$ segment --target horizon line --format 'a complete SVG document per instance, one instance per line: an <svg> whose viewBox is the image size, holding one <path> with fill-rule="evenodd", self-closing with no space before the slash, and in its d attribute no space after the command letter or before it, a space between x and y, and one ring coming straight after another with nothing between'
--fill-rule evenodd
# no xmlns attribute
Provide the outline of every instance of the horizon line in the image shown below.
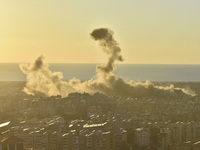
<svg viewBox="0 0 200 150"><path fill-rule="evenodd" d="M117 65L200 65L200 63L187 63L189 64L183 63L114 63ZM84 63L79 62L81 63L77 62L78 63L74 62L49 62L46 64L96 64L94 65L102 64L106 64L102 62L91 63L83 62ZM30 64L34 62L32 62L0 62L0 64Z"/></svg>

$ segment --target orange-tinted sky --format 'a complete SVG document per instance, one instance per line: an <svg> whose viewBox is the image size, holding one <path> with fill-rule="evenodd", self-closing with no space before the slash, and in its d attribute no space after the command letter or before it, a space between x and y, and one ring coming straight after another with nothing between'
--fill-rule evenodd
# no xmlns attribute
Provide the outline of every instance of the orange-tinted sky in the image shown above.
<svg viewBox="0 0 200 150"><path fill-rule="evenodd" d="M71 1L67 0L0 0L0 49L1 53L0 58L0 62L30 62L40 55L44 55L47 62L60 63L97 63L106 61L106 55L100 49L97 43L90 38L89 34L94 28L107 27L114 31L114 37L119 43L122 50L122 54L125 59L124 63L163 64L200 64L200 0L157 0L153 1L145 0L103 0L99 1L95 0L75 0Z"/></svg>

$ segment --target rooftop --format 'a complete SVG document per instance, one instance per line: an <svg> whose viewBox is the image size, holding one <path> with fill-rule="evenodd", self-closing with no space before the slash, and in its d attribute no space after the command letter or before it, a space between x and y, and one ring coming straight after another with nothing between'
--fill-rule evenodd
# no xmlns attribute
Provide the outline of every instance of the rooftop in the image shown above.
<svg viewBox="0 0 200 150"><path fill-rule="evenodd" d="M10 124L10 121L0 124L0 128L6 126Z"/></svg>
<svg viewBox="0 0 200 150"><path fill-rule="evenodd" d="M10 137L9 137L5 139L4 139L0 142L3 144L14 144L23 142L24 141L20 138L16 136L12 136Z"/></svg>

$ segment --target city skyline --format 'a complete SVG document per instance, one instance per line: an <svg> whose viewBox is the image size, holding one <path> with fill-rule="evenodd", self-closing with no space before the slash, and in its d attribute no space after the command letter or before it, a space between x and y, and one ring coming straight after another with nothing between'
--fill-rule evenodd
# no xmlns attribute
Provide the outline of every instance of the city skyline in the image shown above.
<svg viewBox="0 0 200 150"><path fill-rule="evenodd" d="M116 0L102 1L88 0L83 1L77 0L72 1L66 0L0 0L0 71L0 150L114 150L200 150L200 50L199 40L200 36L200 0L191 1L185 0L156 0L152 1L146 0Z"/></svg>

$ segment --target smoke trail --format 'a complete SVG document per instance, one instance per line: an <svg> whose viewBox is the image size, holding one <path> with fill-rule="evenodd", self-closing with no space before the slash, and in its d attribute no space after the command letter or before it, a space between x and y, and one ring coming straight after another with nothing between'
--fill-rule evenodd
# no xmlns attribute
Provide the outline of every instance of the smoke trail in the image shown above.
<svg viewBox="0 0 200 150"><path fill-rule="evenodd" d="M121 50L118 44L113 37L113 33L110 29L104 28L99 28L101 29L96 29L90 34L93 39L99 42L100 46L102 47L104 52L108 55L108 59L106 65L98 65L96 69L97 73L97 78L82 82L78 79L72 79L67 82L62 80L63 76L62 72L52 72L49 68L48 64L43 61L44 57L42 56L38 57L33 64L27 65L29 64L20 64L20 68L27 76L27 82L26 86L23 90L28 94L42 94L48 96L56 95L60 95L64 97L68 96L69 93L75 92L79 92L81 93L86 92L90 94L95 94L93 93L99 92L108 95L114 95L126 97L135 97L158 96L186 96L195 94L188 90L181 88L175 88L173 85L165 87L160 86L156 86L152 83L148 81L144 82L127 81L123 79L116 76L113 72L116 68L114 63L117 61L124 61L121 54Z"/></svg>
<svg viewBox="0 0 200 150"><path fill-rule="evenodd" d="M103 49L109 56L108 63L107 61L106 65L101 65L97 66L97 71L107 73L113 72L115 68L114 62L117 60L119 61L123 61L123 59L120 53L121 51L120 47L119 47L117 42L113 39L113 33L110 29L100 28L95 30L91 33L91 37L95 40L98 40L101 47L102 45Z"/></svg>

